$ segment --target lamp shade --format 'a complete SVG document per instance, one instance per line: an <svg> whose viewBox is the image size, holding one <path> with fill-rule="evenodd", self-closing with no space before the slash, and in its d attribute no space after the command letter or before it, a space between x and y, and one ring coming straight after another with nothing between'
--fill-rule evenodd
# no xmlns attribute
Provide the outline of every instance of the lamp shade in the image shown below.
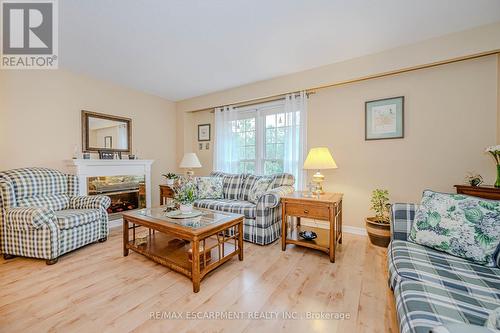
<svg viewBox="0 0 500 333"><path fill-rule="evenodd" d="M310 150L306 159L304 163L304 169L312 169L316 170L327 169L333 169L337 168L336 162L334 160L328 148L326 147L318 147L310 149Z"/></svg>
<svg viewBox="0 0 500 333"><path fill-rule="evenodd" d="M196 154L194 153L185 153L181 162L179 166L181 168L185 168L189 169L194 168L201 168L202 166Z"/></svg>

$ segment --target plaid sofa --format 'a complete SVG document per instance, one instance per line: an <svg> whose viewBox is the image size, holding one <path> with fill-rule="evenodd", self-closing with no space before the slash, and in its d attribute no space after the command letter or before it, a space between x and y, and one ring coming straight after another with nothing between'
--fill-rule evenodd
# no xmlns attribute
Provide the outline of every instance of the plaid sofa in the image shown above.
<svg viewBox="0 0 500 333"><path fill-rule="evenodd" d="M64 174L56 170L44 168L22 168L0 172L0 240L1 250L5 258L20 256L46 259L48 264L56 263L58 257L63 254L95 241L105 241L108 235L108 215L106 210L110 204L110 198L105 196L78 196L78 181L76 176Z"/></svg>
<svg viewBox="0 0 500 333"><path fill-rule="evenodd" d="M389 284L395 295L397 314L401 333L418 333L441 332L446 331L440 325L455 327L452 331L459 332L456 328L458 324L466 332L491 332L483 327L489 316L495 309L500 307L500 268L492 268L476 264L472 262L407 241L418 206L411 204L393 204L391 211L391 242L388 249Z"/></svg>
<svg viewBox="0 0 500 333"><path fill-rule="evenodd" d="M243 236L244 240L261 245L266 245L273 242L281 236L281 212L280 197L294 191L294 179L293 175L285 173L270 175L271 181L268 189L259 199L256 204L248 201L253 186L261 176L246 174L230 174L219 172L212 172L210 176L223 178L223 199L200 199L194 202L195 207L203 208L222 211L236 213L244 215Z"/></svg>

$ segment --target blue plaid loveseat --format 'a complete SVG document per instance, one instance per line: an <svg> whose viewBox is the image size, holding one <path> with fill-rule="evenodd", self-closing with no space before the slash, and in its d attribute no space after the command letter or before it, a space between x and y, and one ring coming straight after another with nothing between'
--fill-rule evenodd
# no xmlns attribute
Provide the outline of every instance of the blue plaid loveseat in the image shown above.
<svg viewBox="0 0 500 333"><path fill-rule="evenodd" d="M21 168L0 172L0 239L1 251L6 259L18 256L46 259L48 264L53 264L63 254L96 241L106 241L108 234L108 215L106 210L110 204L110 198L105 196L78 196L78 180L76 176L62 173L56 170L44 168Z"/></svg>
<svg viewBox="0 0 500 333"><path fill-rule="evenodd" d="M222 211L240 214L244 215L243 234L244 240L261 245L266 245L272 243L281 236L281 221L282 217L280 200L281 196L294 192L294 184L295 180L293 175L285 173L275 174L267 177L271 178L269 186L267 190L259 199L256 204L248 201L253 185L263 176L259 176L248 174L231 174L220 172L211 172L210 177L223 177L223 199L200 199L194 202L195 207Z"/></svg>
<svg viewBox="0 0 500 333"><path fill-rule="evenodd" d="M388 248L388 258L389 284L395 295L397 314L401 333L416 333L443 332L448 331L442 325L447 326L451 332L493 332L483 327L489 316L495 309L500 308L500 268L491 268L410 242L408 238L418 206L413 204L393 204L391 211L391 242ZM496 259L500 264L500 253Z"/></svg>

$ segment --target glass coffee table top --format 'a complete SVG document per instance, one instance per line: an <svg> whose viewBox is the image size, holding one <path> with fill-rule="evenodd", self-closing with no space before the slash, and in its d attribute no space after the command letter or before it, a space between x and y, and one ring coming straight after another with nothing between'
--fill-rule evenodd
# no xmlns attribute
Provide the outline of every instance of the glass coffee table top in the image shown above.
<svg viewBox="0 0 500 333"><path fill-rule="evenodd" d="M227 222L236 218L242 217L241 215L230 213L213 211L204 209L195 209L193 210L201 212L201 215L193 218L171 218L167 216L167 212L174 210L165 206L160 207L140 209L134 212L140 215L171 223L190 228L196 229L209 226Z"/></svg>

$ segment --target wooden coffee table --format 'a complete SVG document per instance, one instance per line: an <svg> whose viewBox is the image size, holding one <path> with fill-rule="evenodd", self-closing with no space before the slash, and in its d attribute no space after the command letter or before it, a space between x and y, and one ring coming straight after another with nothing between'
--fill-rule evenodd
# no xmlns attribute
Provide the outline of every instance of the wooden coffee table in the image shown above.
<svg viewBox="0 0 500 333"><path fill-rule="evenodd" d="M184 219L172 219L165 216L166 207L142 209L123 213L123 255L127 256L130 249L147 257L156 262L185 275L192 280L194 293L198 292L200 288L200 281L210 272L229 260L237 254L241 262L243 258L243 215L205 210L200 210L204 214L196 218ZM140 237L136 231L137 227L146 227L145 237Z"/></svg>

